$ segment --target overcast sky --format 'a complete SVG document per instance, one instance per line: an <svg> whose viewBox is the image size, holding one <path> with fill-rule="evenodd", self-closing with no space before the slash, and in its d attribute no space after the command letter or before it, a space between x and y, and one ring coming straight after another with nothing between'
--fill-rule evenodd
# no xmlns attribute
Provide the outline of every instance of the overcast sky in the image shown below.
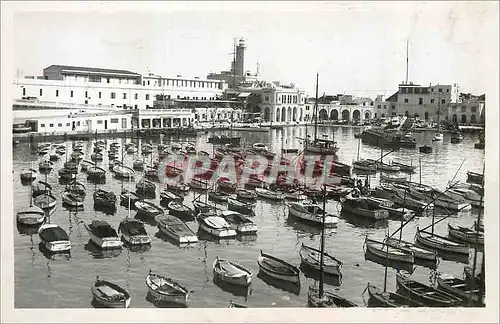
<svg viewBox="0 0 500 324"><path fill-rule="evenodd" d="M409 38L409 80L419 84L443 84L458 83L463 91L481 93L485 91L484 73L491 73L487 63L493 45L498 47L498 40L492 39L492 28L497 26L498 2L479 3L452 2L430 3L409 2L325 3L289 3L285 2L217 3L198 2L183 4L170 2L136 3L110 3L106 8L94 3L92 11L85 10L89 6L83 3L76 3L67 8L59 3L49 1L52 11L38 11L46 7L28 6L36 12L17 12L14 17L14 47L15 67L25 75L40 75L46 66L57 64L125 69L143 73L149 68L152 72L163 75L204 76L208 73L229 69L234 38L245 37L247 44L245 69L255 72L258 61L264 79L292 82L314 96L316 71L320 74L319 91L331 94L344 93L374 96L378 93L391 94L406 77L406 39Z"/></svg>

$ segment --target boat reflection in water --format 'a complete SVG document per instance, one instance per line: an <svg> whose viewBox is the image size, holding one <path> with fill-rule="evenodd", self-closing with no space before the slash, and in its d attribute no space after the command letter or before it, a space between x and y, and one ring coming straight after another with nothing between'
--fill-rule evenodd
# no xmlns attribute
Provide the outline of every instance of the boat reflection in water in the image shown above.
<svg viewBox="0 0 500 324"><path fill-rule="evenodd" d="M296 284L292 283L292 282L279 280L269 276L261 271L256 276L267 284L273 287L293 294L298 296L300 293L300 284Z"/></svg>
<svg viewBox="0 0 500 324"><path fill-rule="evenodd" d="M160 230L156 232L154 236L159 239L163 241L179 247L180 248L192 248L198 246L198 242L182 243L180 243L177 241L168 236L161 231Z"/></svg>
<svg viewBox="0 0 500 324"><path fill-rule="evenodd" d="M388 226L388 221L387 219L381 220L377 220L375 221L369 218L359 216L350 212L342 211L341 214L343 218L344 219L350 224L356 226L354 227L373 228L377 229L382 228L387 228Z"/></svg>
<svg viewBox="0 0 500 324"><path fill-rule="evenodd" d="M438 251L438 256L442 259L446 261L452 261L464 264L469 264L469 256L467 255L454 253L441 251Z"/></svg>
<svg viewBox="0 0 500 324"><path fill-rule="evenodd" d="M117 257L122 252L122 248L104 249L102 249L91 240L90 240L85 244L84 249L90 252L94 259L100 259Z"/></svg>
<svg viewBox="0 0 500 324"><path fill-rule="evenodd" d="M245 302L247 299L247 297L251 295L252 289L252 283L248 286L243 286L233 285L221 280L214 277L213 279L213 283L219 287L221 289L226 292L228 292L235 296L245 297Z"/></svg>
<svg viewBox="0 0 500 324"><path fill-rule="evenodd" d="M161 301L155 298L148 292L145 299L156 307L159 308L187 308L187 304L177 303L171 303L163 301Z"/></svg>
<svg viewBox="0 0 500 324"><path fill-rule="evenodd" d="M257 234L248 234L242 235L240 234L236 236L236 239L244 244L244 245L255 242L257 239Z"/></svg>
<svg viewBox="0 0 500 324"><path fill-rule="evenodd" d="M76 212L74 213L81 211L85 211L84 206L79 206L77 207L71 206L63 202L62 205L62 207L66 210L70 212Z"/></svg>
<svg viewBox="0 0 500 324"><path fill-rule="evenodd" d="M297 221L297 218L293 217L288 217L285 224L287 227L291 227L298 234L307 234L312 236L313 237L321 234L321 228L317 226L310 225L300 221Z"/></svg>
<svg viewBox="0 0 500 324"><path fill-rule="evenodd" d="M365 255L365 260L367 260L378 264L385 267L387 264L387 266L397 270L404 270L411 274L413 273L414 269L413 264L411 263L401 262L379 257L370 252L371 251L366 250Z"/></svg>
<svg viewBox="0 0 500 324"><path fill-rule="evenodd" d="M65 251L52 252L47 249L43 243L39 243L39 250L44 256L46 258L49 260L59 261L68 260L71 258L71 252L67 250Z"/></svg>
<svg viewBox="0 0 500 324"><path fill-rule="evenodd" d="M198 239L203 241L207 241L222 244L226 244L228 245L235 242L236 240L236 236L228 238L220 238L210 234L203 230L199 229L197 232Z"/></svg>
<svg viewBox="0 0 500 324"><path fill-rule="evenodd" d="M19 233L23 235L29 235L29 236L37 234L39 229L43 223L38 224L34 225L24 225L17 222L17 228Z"/></svg>
<svg viewBox="0 0 500 324"><path fill-rule="evenodd" d="M151 243L141 244L131 244L122 239L123 245L123 246L129 250L129 251L138 253L143 252L145 252L151 249Z"/></svg>
<svg viewBox="0 0 500 324"><path fill-rule="evenodd" d="M302 263L299 267L299 268L306 278L311 279L318 281L320 280L320 272L315 270L308 267L303 264ZM323 282L326 284L333 286L340 286L342 283L342 275L338 276L335 276L324 273Z"/></svg>

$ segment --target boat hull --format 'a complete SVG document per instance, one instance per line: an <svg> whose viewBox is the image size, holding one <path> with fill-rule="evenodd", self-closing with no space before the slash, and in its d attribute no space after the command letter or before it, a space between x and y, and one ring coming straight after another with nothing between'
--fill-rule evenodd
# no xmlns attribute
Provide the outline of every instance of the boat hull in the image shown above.
<svg viewBox="0 0 500 324"><path fill-rule="evenodd" d="M460 254L469 255L469 247L465 245L460 244L447 240L443 239L439 239L430 235L422 235L420 231L417 228L416 238L416 242L423 245L443 251L448 252Z"/></svg>
<svg viewBox="0 0 500 324"><path fill-rule="evenodd" d="M200 228L206 232L216 237L221 238L228 238L235 237L237 234L235 230L234 229L220 228L222 229L217 228L213 228L209 226L208 226L202 221L198 224L200 224Z"/></svg>
<svg viewBox="0 0 500 324"><path fill-rule="evenodd" d="M123 243L118 237L114 238L101 238L92 233L91 231L87 229L89 233L91 241L93 242L102 249L117 249L122 248Z"/></svg>
<svg viewBox="0 0 500 324"><path fill-rule="evenodd" d="M322 216L320 216L310 213L308 213L304 211L298 210L291 205L289 208L289 213L293 216L307 221L316 223L321 225L323 221L322 220ZM325 218L324 222L325 226L336 226L338 222L338 217L332 216L325 216Z"/></svg>

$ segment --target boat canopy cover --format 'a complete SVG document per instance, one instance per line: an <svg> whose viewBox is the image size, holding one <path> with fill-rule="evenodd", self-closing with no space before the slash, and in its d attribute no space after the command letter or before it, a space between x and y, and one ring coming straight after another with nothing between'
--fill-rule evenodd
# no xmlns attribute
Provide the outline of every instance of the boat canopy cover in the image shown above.
<svg viewBox="0 0 500 324"><path fill-rule="evenodd" d="M131 235L147 235L147 233L145 229L143 224L141 222L134 220L129 220L125 221L120 224L120 228L122 232L126 232L130 234Z"/></svg>
<svg viewBox="0 0 500 324"><path fill-rule="evenodd" d="M69 240L68 234L61 228L59 227L52 227L44 230L40 233L40 237L44 240L49 242L58 241L65 241Z"/></svg>
<svg viewBox="0 0 500 324"><path fill-rule="evenodd" d="M90 223L90 227L96 236L101 237L117 237L117 233L116 232L107 222L98 220L93 220L91 224Z"/></svg>

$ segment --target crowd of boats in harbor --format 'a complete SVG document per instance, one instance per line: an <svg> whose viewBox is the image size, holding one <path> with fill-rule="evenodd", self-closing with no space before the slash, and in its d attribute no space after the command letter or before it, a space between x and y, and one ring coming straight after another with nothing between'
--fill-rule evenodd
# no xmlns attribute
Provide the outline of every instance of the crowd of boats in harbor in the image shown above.
<svg viewBox="0 0 500 324"><path fill-rule="evenodd" d="M282 149L281 153L271 152L265 143L254 143L251 148L241 148L239 137L212 136L208 142L214 145L212 153L200 150L192 143L161 143L156 146L143 140L140 146L135 140L125 143L93 140L91 153L84 153L84 142L74 141L69 149L65 144L38 143L31 152L40 156L37 170L33 166L20 175L21 183L31 186L29 206L17 211L18 227L36 227L41 243L48 253L69 253L72 247L65 229L50 221L50 216L59 204L46 175L59 165L58 160L65 160L58 171L59 181L65 187L59 202L69 209L83 209L88 183L94 184L93 201L95 209L114 214L118 203L129 211L116 229L104 220L95 219L85 224L91 241L99 249L139 249L155 240L148 233L148 225L156 227L175 244L197 244L200 233L218 238L225 238L258 234L259 229L254 221L256 200L263 200L286 205L288 217L322 228L322 239L319 247L302 244L300 250L301 268L289 262L283 257L262 250L256 259L260 272L276 280L300 286L300 274L303 266L320 274L318 284L309 287L307 301L308 307L348 307L359 306L344 297L324 289L325 278L342 276L342 261L335 257L335 251L324 251L324 229L336 226L340 217L352 214L372 222L389 218L401 221L399 229L382 240L365 237L364 252L387 261L411 264L423 263L435 269L441 254L469 256L472 246L475 256L484 244L484 227L482 219L484 174L470 171L465 182L451 179L446 189L442 190L411 180L420 165L412 165L403 160L386 162L382 146L380 159L359 159L349 163L327 158L339 151L332 140L321 140L315 135L315 139L304 139L304 146L287 158L283 152L294 149ZM428 306L478 306L484 303L484 274L474 264L473 268L464 268L464 278L440 276L435 287L414 280L403 272L397 275L398 292L391 292L367 282L366 290L370 297L369 306L397 307ZM181 283L153 269L144 276L148 293L155 302L188 304L189 283ZM218 256L212 265L214 278L229 285L248 287L254 277L251 270L237 261ZM98 277L90 289L95 301L107 307L129 307L132 296L109 278L103 280ZM449 216L474 207L480 209L477 221L469 226L459 226L449 223L447 235L434 233L434 224L447 220ZM433 218L430 226L417 229L414 242L402 240L401 234L409 221L423 215ZM99 186L107 181L109 172L122 186L119 194ZM325 205L326 200L338 200L342 208L340 213L327 213ZM210 166L201 172L190 172L189 168L208 160ZM368 175L380 173L380 184L372 189ZM234 178L227 174L225 160L234 162ZM86 173L87 183L78 182L75 176ZM123 161L126 154L135 157L130 166ZM185 197L188 192L195 192L193 201L187 202ZM260 162L267 161L264 167L253 163L257 155ZM160 206L150 201L159 195ZM229 307L246 307L232 301ZM106 153L108 158L107 168L103 161Z"/></svg>

